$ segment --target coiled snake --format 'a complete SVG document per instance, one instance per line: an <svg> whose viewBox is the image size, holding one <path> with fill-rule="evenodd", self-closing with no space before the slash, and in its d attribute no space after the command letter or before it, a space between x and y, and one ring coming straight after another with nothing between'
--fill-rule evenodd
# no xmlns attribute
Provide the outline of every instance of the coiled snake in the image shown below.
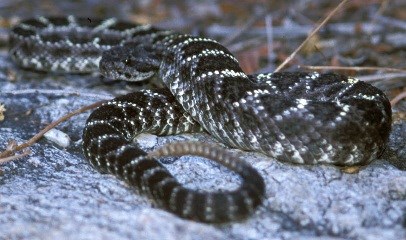
<svg viewBox="0 0 406 240"><path fill-rule="evenodd" d="M10 34L10 56L19 65L25 68L55 72L90 72L100 70L102 74L108 77L134 81L146 79L155 75L164 81L165 89L139 91L115 98L94 111L88 119L83 134L83 149L86 157L94 167L103 172L111 173L144 191L160 206L184 218L207 222L224 222L241 219L252 213L261 202L265 192L264 180L255 169L232 155L212 146L199 143L184 143L174 144L148 155L132 142L135 136L143 132L164 135L205 130L219 141L231 147L259 152L281 161L299 164L312 164L323 163L348 166L368 163L382 152L390 132L391 110L387 97L379 90L366 83L337 74L276 73L245 75L234 56L223 46L211 39L156 29L148 25L140 25L118 21L114 19L100 20L71 17L29 18L13 28ZM239 189L227 192L205 192L188 189L182 186L155 157L168 155L197 154L217 161L240 175L243 180Z"/></svg>

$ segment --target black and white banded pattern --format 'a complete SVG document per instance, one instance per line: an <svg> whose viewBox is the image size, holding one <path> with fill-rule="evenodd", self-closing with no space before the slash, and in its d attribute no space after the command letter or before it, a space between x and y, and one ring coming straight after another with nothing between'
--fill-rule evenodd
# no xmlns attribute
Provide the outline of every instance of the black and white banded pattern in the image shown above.
<svg viewBox="0 0 406 240"><path fill-rule="evenodd" d="M85 19L69 16L48 18L42 17L24 21L12 30L10 36L10 55L15 62L26 68L47 71L87 72L100 70L104 76L132 81L142 80L155 76L162 80L167 89L140 91L113 99L93 112L88 120L83 133L84 152L91 164L101 171L111 173L144 191L162 207L182 217L207 222L223 222L245 218L261 203L265 190L264 183L260 175L251 167L234 156L220 149L200 143L183 143L171 145L148 155L131 141L137 134L146 132L161 135L184 133L205 130L218 140L231 147L260 152L279 160L297 164L331 164L345 166L366 164L378 157L384 148L390 131L391 109L386 96L379 90L359 80L335 74L301 73L276 73L245 75L234 56L223 46L211 39L159 30L150 26L121 22L114 19L103 20ZM243 180L239 189L229 192L202 192L185 189L176 180L154 157L167 155L194 154L206 157L218 162L239 174Z"/></svg>

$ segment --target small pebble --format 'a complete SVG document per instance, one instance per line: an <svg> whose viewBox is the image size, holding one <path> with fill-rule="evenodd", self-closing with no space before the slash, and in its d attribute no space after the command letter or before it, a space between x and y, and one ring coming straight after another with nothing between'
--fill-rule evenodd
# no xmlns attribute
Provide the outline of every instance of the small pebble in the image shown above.
<svg viewBox="0 0 406 240"><path fill-rule="evenodd" d="M71 140L67 134L59 130L55 129L51 129L51 130L44 134L44 137L50 141L53 142L62 147L65 148L69 146Z"/></svg>

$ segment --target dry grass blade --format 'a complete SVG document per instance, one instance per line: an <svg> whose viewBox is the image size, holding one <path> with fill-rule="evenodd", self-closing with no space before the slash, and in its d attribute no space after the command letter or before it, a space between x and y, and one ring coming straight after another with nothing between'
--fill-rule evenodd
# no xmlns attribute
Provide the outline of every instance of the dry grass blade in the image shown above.
<svg viewBox="0 0 406 240"><path fill-rule="evenodd" d="M320 28L324 26L330 19L342 6L348 2L348 0L343 0L333 11L329 13L327 17L313 30L301 44L297 49L284 60L284 62L277 67L274 72L277 72L284 68L296 55L311 38L320 30Z"/></svg>

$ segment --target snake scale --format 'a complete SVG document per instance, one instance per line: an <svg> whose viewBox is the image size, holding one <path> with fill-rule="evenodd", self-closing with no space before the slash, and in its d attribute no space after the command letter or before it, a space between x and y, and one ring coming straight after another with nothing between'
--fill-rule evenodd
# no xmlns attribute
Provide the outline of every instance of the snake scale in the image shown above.
<svg viewBox="0 0 406 240"><path fill-rule="evenodd" d="M117 97L98 108L88 118L83 134L83 148L85 156L97 170L113 174L144 192L161 207L184 218L205 222L219 223L242 219L251 214L262 201L265 191L265 184L260 174L253 168L225 150L201 143L174 143L148 154L133 142L134 137L145 132L160 135L175 134L205 130L217 140L233 148L259 152L281 161L299 164L332 164L342 166L361 165L369 163L383 151L390 131L391 111L389 102L383 92L368 84L353 78L331 73L326 74L294 72L248 75L243 72L234 56L223 46L211 39L157 29L149 25L140 25L111 19L99 20L69 16L65 17L41 17L24 20L12 29L10 35L10 56L21 67L35 70L55 72L91 72L99 70L106 77L138 82L155 76L162 80L166 88L153 90L144 90ZM207 192L189 189L181 185L156 158L165 155L178 155L195 154L214 160L240 175L242 179L239 189L231 191Z"/></svg>

